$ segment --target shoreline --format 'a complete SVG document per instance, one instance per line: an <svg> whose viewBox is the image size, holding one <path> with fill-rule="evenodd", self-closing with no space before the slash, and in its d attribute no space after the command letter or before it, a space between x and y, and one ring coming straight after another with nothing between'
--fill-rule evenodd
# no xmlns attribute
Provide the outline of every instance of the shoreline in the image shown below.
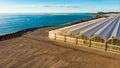
<svg viewBox="0 0 120 68"><path fill-rule="evenodd" d="M25 34L29 33L41 28L51 27L53 26L44 26L42 27L34 28L26 29L15 32L7 34L1 35L0 36L0 41L8 40L11 39L18 37L20 37Z"/></svg>
<svg viewBox="0 0 120 68"><path fill-rule="evenodd" d="M35 28L31 28L22 30L15 32L7 34L1 35L0 36L0 41L2 41L12 39L17 37L21 37L23 35L27 33L32 32L38 29L48 27L57 27L53 29L56 29L68 26L80 23L91 20L99 18L102 18L100 17L94 17L94 16L91 18L86 18L82 20L78 20L74 22L70 22L67 24L65 24L57 26L43 26Z"/></svg>
<svg viewBox="0 0 120 68"><path fill-rule="evenodd" d="M27 30L25 30L29 32L25 32L21 37L19 37L13 38L8 40L0 41L0 57L1 57L0 61L1 61L0 65L4 67L3 68L7 66L7 68L14 67L25 67L25 68L29 66L30 67L34 67L39 64L38 68L39 67L44 67L45 65L45 68L52 67L57 64L58 68L62 68L59 66L63 66L67 64L67 67L65 68L70 68L72 63L73 68L77 68L77 66L80 66L82 68L90 68L88 67L97 68L106 68L106 66L108 66L112 68L118 68L120 67L119 62L120 64L120 58L118 54L109 53L108 55L108 52L97 51L93 49L82 47L80 47L72 48L76 46L76 45L64 43L65 42L59 42L54 40L50 40L48 37L48 32L51 30L58 28L58 26L54 27L50 26L52 27L41 27L37 29L33 29L33 32L30 32ZM75 65L73 65L74 63L75 63ZM75 62L77 62L77 65L76 63ZM48 66L51 65L53 66ZM30 31L32 31L31 29ZM13 35L14 37L14 34ZM109 62L111 63L108 63ZM82 63L84 64L81 64Z"/></svg>

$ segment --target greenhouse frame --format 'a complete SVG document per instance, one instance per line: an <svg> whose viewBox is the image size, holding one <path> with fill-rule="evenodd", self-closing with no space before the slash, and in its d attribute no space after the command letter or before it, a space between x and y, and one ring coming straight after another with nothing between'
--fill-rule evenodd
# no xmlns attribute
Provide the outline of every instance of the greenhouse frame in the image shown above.
<svg viewBox="0 0 120 68"><path fill-rule="evenodd" d="M102 49L106 51L120 52L120 16L111 16L109 17L104 17L92 20L77 24L69 26L68 26L61 28L50 31L49 32L49 37L50 39L59 40L70 43L75 44L78 46L84 46L92 48Z"/></svg>

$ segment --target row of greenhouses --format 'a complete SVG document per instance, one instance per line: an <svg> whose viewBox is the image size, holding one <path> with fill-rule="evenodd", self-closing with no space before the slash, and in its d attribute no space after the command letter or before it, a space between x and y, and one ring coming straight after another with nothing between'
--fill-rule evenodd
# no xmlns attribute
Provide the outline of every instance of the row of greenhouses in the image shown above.
<svg viewBox="0 0 120 68"><path fill-rule="evenodd" d="M52 39L59 40L70 43L75 44L78 46L85 46L93 48L97 48L106 50L107 51L111 51L120 52L120 16L113 16L109 17L105 18L107 17L105 17L93 20L88 21L81 23L65 27L50 31L49 32L49 38Z"/></svg>

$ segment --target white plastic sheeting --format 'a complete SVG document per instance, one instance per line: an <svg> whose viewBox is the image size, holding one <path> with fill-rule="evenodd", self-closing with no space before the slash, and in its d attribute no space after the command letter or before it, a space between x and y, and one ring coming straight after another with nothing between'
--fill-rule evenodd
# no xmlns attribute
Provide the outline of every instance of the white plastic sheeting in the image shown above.
<svg viewBox="0 0 120 68"><path fill-rule="evenodd" d="M120 20L119 18L118 25L118 31L116 31L117 35L116 33L116 38L120 40Z"/></svg>
<svg viewBox="0 0 120 68"><path fill-rule="evenodd" d="M105 18L101 18L93 20L86 22L82 22L84 23L76 24L71 26L63 27L65 28L56 29L55 32L59 31L65 33L71 33L77 35L81 34L85 35L89 38L94 38L92 37L97 36L107 41L113 37L120 40L120 16L110 16L112 17Z"/></svg>
<svg viewBox="0 0 120 68"><path fill-rule="evenodd" d="M86 29L86 30L81 31L80 33L85 35L90 38L92 38L95 32L96 32L102 28L109 23L109 21L113 18L110 17L106 19L100 22L99 22L95 25L91 27Z"/></svg>
<svg viewBox="0 0 120 68"><path fill-rule="evenodd" d="M115 27L115 26L117 23L119 19L119 17L113 17L113 19L105 26L96 32L95 35L96 35L102 38L107 41L111 36L112 33Z"/></svg>
<svg viewBox="0 0 120 68"><path fill-rule="evenodd" d="M120 18L116 25L114 29L111 37L110 38L110 39L114 38L120 38L119 36L120 34L119 27L120 29ZM118 34L118 37L117 36Z"/></svg>
<svg viewBox="0 0 120 68"><path fill-rule="evenodd" d="M62 28L56 30L59 31L66 32L70 30L75 29L78 27L83 26L89 24L93 22L96 22L104 19L106 18L101 18L97 19L85 22L78 24L73 25Z"/></svg>

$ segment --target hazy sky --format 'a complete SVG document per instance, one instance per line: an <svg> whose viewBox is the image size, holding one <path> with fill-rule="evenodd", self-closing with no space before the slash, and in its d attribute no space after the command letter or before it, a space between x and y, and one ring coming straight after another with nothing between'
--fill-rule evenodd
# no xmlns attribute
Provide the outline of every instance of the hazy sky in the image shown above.
<svg viewBox="0 0 120 68"><path fill-rule="evenodd" d="M105 12L113 11L117 12L119 11L120 13L120 0L0 0L0 13L60 13L75 12L92 12L107 11Z"/></svg>

